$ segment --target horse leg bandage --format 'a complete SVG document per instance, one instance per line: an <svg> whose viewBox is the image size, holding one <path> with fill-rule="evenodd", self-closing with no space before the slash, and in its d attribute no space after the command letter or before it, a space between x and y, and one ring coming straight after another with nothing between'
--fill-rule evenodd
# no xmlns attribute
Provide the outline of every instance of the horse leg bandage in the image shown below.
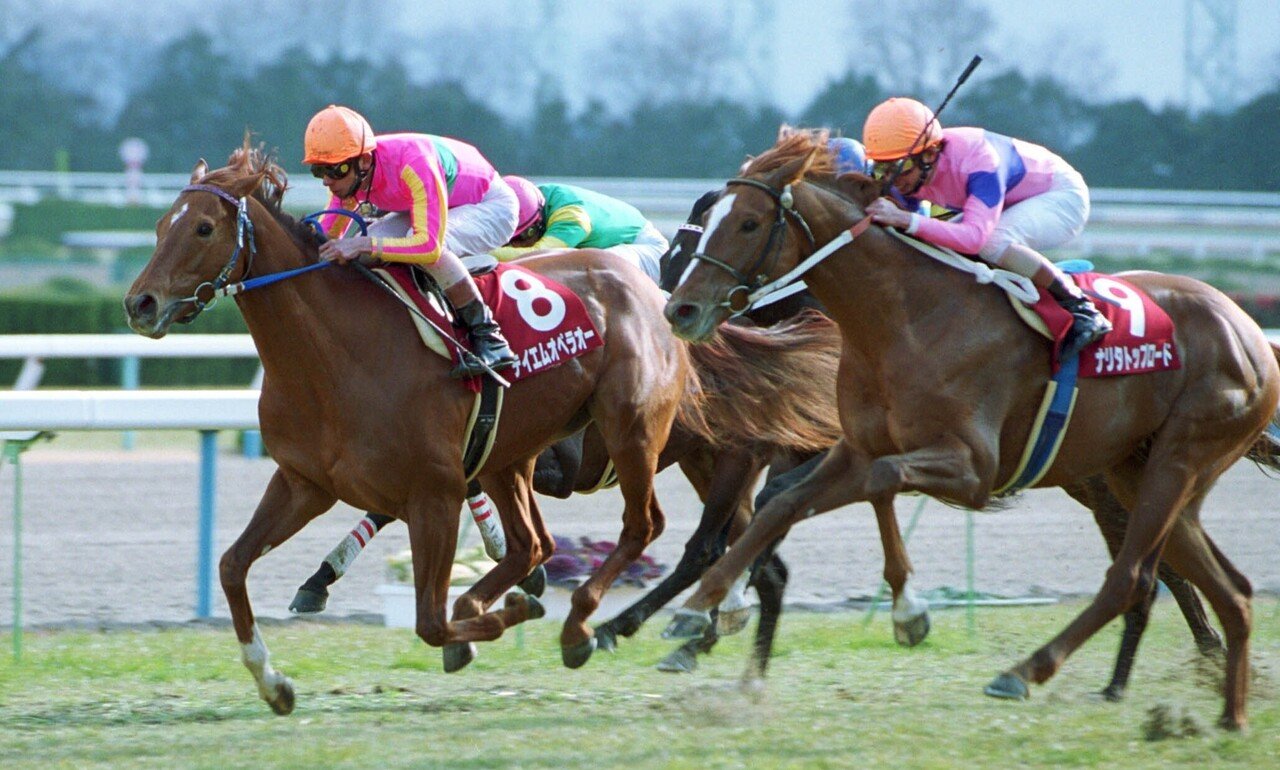
<svg viewBox="0 0 1280 770"><path fill-rule="evenodd" d="M342 576L380 529L389 521L389 517L384 517L373 514L367 514L335 548L323 560L331 566L335 574L335 579Z"/></svg>
<svg viewBox="0 0 1280 770"><path fill-rule="evenodd" d="M505 535L499 518L489 497L481 491L476 494L467 497L467 503L474 521L481 535L487 555L495 561L499 561L506 555L506 548Z"/></svg>

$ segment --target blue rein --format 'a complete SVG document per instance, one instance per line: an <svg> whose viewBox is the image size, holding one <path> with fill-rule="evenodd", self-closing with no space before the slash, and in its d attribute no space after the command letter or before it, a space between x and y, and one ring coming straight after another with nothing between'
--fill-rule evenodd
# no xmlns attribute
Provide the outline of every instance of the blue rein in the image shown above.
<svg viewBox="0 0 1280 770"><path fill-rule="evenodd" d="M247 231L250 254L256 254L253 226L247 215L247 201L244 197L237 199L219 188L208 185L191 185L185 190L196 190L214 193L236 206L238 223L237 245L227 265L214 282L208 284L212 289L213 298L207 303L198 298L198 292L192 299L201 309L212 304L220 296L232 296L330 266L334 262L322 261L301 267L252 278L228 285L225 280L234 267L245 244L245 235ZM336 208L323 210L306 216L301 221L312 228L322 242L327 239L319 224L319 218L326 214L335 214L348 217L356 224L362 235L367 235L368 223L358 212Z"/></svg>
<svg viewBox="0 0 1280 770"><path fill-rule="evenodd" d="M328 267L334 263L330 261L322 261L309 265L249 279L227 287L221 293L226 296L232 296L239 293L268 285L319 269ZM367 235L368 223L358 212L337 208L324 210L307 215L301 220L304 224L309 225L320 238L322 242L327 239L319 224L319 218L326 214L336 214L350 218L358 227L361 235Z"/></svg>

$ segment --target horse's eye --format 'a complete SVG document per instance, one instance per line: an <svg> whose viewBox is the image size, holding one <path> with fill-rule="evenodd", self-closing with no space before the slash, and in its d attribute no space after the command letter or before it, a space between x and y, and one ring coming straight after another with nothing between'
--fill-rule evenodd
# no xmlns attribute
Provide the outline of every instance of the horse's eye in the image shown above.
<svg viewBox="0 0 1280 770"><path fill-rule="evenodd" d="M212 234L214 228L209 222L202 222L196 227L197 236L206 237Z"/></svg>
<svg viewBox="0 0 1280 770"><path fill-rule="evenodd" d="M741 230L744 232L750 232L754 231L759 228L759 224L756 220L752 220L748 219L750 220L745 220L741 226Z"/></svg>

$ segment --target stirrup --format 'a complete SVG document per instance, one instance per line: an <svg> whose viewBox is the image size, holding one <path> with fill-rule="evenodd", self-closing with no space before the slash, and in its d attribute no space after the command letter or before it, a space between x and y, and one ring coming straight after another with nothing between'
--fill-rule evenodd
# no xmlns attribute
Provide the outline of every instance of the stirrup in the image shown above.
<svg viewBox="0 0 1280 770"><path fill-rule="evenodd" d="M1059 352L1059 359L1064 361L1076 356L1086 347L1096 341L1103 338L1112 328L1110 322L1099 314L1086 318L1073 315L1073 324L1066 337ZM1089 325L1088 330L1083 330L1078 327Z"/></svg>

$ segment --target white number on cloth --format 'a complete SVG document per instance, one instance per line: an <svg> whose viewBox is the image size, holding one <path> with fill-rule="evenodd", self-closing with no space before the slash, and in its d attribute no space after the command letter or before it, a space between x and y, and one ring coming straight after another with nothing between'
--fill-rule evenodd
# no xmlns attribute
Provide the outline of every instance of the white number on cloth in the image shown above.
<svg viewBox="0 0 1280 770"><path fill-rule="evenodd" d="M516 270L507 270L500 275L500 287L504 293L516 302L519 314L530 327L537 331L546 332L557 328L565 318L566 306L562 297L550 289L535 276ZM536 302L539 298L544 301L541 306L547 310L541 313Z"/></svg>
<svg viewBox="0 0 1280 770"><path fill-rule="evenodd" d="M1129 287L1116 281L1106 278L1099 278L1093 281L1092 288L1098 295L1115 302L1129 312L1129 331L1131 336L1140 338L1145 336L1145 317L1143 300L1139 294Z"/></svg>

